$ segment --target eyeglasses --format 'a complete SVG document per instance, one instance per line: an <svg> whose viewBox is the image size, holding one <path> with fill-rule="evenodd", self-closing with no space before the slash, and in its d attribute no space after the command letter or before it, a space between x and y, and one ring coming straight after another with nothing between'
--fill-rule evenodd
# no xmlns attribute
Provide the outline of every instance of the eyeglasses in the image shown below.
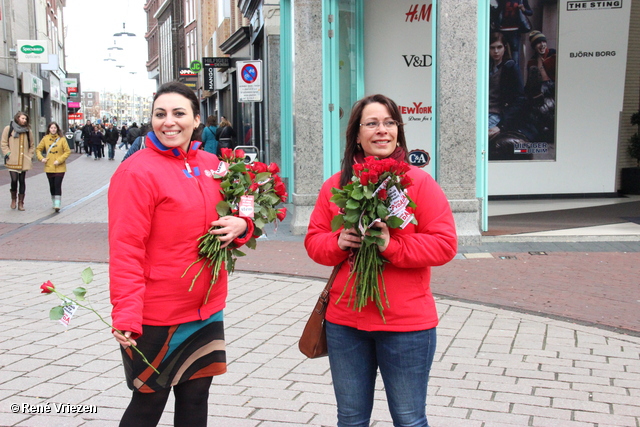
<svg viewBox="0 0 640 427"><path fill-rule="evenodd" d="M371 121L364 123L360 123L360 126L364 126L367 130L376 130L381 124L388 130L397 128L398 125L399 127L399 122L395 120L386 120L382 122L375 121Z"/></svg>

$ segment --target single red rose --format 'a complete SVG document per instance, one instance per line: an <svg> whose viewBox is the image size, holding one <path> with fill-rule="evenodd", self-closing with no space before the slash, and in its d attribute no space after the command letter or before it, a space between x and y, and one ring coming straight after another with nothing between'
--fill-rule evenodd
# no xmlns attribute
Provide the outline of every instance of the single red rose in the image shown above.
<svg viewBox="0 0 640 427"><path fill-rule="evenodd" d="M286 202L288 197L288 193L286 192L284 192L281 196L280 194L280 199L282 202Z"/></svg>
<svg viewBox="0 0 640 427"><path fill-rule="evenodd" d="M364 186L368 185L370 173L368 172L362 172L360 176L360 184Z"/></svg>
<svg viewBox="0 0 640 427"><path fill-rule="evenodd" d="M246 154L245 153L243 150L239 149L238 149L234 151L236 160L237 159L241 159L242 160L244 159Z"/></svg>
<svg viewBox="0 0 640 427"><path fill-rule="evenodd" d="M355 176L359 177L361 173L364 169L364 165L362 164L358 164L358 163L353 165L353 171Z"/></svg>
<svg viewBox="0 0 640 427"><path fill-rule="evenodd" d="M247 171L248 174L252 182L254 181L256 176L253 172L249 171Z"/></svg>
<svg viewBox="0 0 640 427"><path fill-rule="evenodd" d="M274 189L277 195L282 198L282 194L286 194L286 185L281 180L279 181L276 180L276 182L274 186Z"/></svg>
<svg viewBox="0 0 640 427"><path fill-rule="evenodd" d="M251 170L257 174L260 173L267 172L267 167L264 163L260 162L255 162L251 164Z"/></svg>
<svg viewBox="0 0 640 427"><path fill-rule="evenodd" d="M277 164L272 162L268 167L268 172L270 172L272 174L276 174L280 172L280 170Z"/></svg>
<svg viewBox="0 0 640 427"><path fill-rule="evenodd" d="M225 159L233 159L234 157L233 150L232 150L228 148L221 148L221 157Z"/></svg>
<svg viewBox="0 0 640 427"><path fill-rule="evenodd" d="M405 189L409 187L413 184L413 180L408 176L404 175L406 176L403 176L400 183L403 188Z"/></svg>
<svg viewBox="0 0 640 427"><path fill-rule="evenodd" d="M43 283L40 288L41 288L41 293L43 293L48 294L53 292L53 289L55 289L55 287L50 281L46 281L48 282Z"/></svg>
<svg viewBox="0 0 640 427"><path fill-rule="evenodd" d="M388 196L387 193L386 189L381 189L377 194L378 199L382 200L386 200Z"/></svg>
<svg viewBox="0 0 640 427"><path fill-rule="evenodd" d="M259 188L259 184L254 182L249 186L249 190L253 192L257 191Z"/></svg>
<svg viewBox="0 0 640 427"><path fill-rule="evenodd" d="M284 207L279 209L278 209L276 213L277 218L279 221L283 221L285 219L287 212L286 207Z"/></svg>

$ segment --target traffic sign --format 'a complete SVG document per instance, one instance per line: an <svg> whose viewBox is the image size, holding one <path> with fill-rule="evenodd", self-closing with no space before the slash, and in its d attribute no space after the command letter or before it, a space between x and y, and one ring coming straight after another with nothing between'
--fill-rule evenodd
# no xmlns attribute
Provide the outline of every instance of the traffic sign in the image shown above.
<svg viewBox="0 0 640 427"><path fill-rule="evenodd" d="M239 70L239 75L237 80L238 86L238 102L259 102L263 101L261 83L262 78L261 73L262 60L253 60L251 61L236 61L236 69Z"/></svg>

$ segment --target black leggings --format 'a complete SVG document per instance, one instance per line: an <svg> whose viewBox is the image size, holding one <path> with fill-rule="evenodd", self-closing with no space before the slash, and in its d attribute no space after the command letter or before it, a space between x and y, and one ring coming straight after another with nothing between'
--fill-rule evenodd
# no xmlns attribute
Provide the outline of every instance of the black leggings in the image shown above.
<svg viewBox="0 0 640 427"><path fill-rule="evenodd" d="M190 380L173 387L175 399L174 427L203 427L207 425L208 403L209 389L212 382L212 377ZM160 391L149 393L133 392L132 399L121 420L119 427L154 427L158 424L169 396L171 388Z"/></svg>
<svg viewBox="0 0 640 427"><path fill-rule="evenodd" d="M64 176L65 172L59 173L51 173L47 172L46 174L49 182L50 194L53 196L61 196L61 189L62 183Z"/></svg>
<svg viewBox="0 0 640 427"><path fill-rule="evenodd" d="M15 192L18 191L18 194L25 194L26 186L25 179L26 175L26 171L20 172L10 171L11 182L10 189L11 192Z"/></svg>

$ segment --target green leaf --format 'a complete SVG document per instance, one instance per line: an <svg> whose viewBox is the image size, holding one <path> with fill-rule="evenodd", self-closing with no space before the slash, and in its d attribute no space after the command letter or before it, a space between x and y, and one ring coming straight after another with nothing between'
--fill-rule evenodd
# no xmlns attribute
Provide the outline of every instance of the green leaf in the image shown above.
<svg viewBox="0 0 640 427"><path fill-rule="evenodd" d="M89 267L88 267L84 269L81 274L81 277L84 283L87 284L91 283L93 280L93 272L91 268Z"/></svg>
<svg viewBox="0 0 640 427"><path fill-rule="evenodd" d="M50 320L58 320L62 318L64 314L64 310L62 306L56 306L51 309L49 314Z"/></svg>
<svg viewBox="0 0 640 427"><path fill-rule="evenodd" d="M344 218L345 222L353 223L357 223L360 217L360 212L357 210L347 210L345 213Z"/></svg>
<svg viewBox="0 0 640 427"><path fill-rule="evenodd" d="M344 219L342 215L337 215L332 219L331 223L332 231L334 232L341 228L342 227L344 223Z"/></svg>
<svg viewBox="0 0 640 427"><path fill-rule="evenodd" d="M86 289L82 287L79 287L75 289L74 288L73 293L77 299L81 301L85 300L85 296L87 291Z"/></svg>
<svg viewBox="0 0 640 427"><path fill-rule="evenodd" d="M245 244L248 248L256 250L256 240L254 237L250 237L252 238Z"/></svg>
<svg viewBox="0 0 640 427"><path fill-rule="evenodd" d="M229 215L231 211L229 203L225 201L220 201L216 206L216 210L219 216L224 216Z"/></svg>
<svg viewBox="0 0 640 427"><path fill-rule="evenodd" d="M402 225L404 221L398 217L396 216L389 216L385 221L390 228L398 228Z"/></svg>
<svg viewBox="0 0 640 427"><path fill-rule="evenodd" d="M262 172L264 173L258 173L256 176L255 181L257 182L261 182L266 180L270 178L271 177L271 173L267 172Z"/></svg>
<svg viewBox="0 0 640 427"><path fill-rule="evenodd" d="M368 234L371 236L380 236L382 233L383 232L379 229L373 228L369 228L368 230Z"/></svg>
<svg viewBox="0 0 640 427"><path fill-rule="evenodd" d="M371 199L373 196L373 189L371 189L369 185L363 187L363 194L366 199Z"/></svg>
<svg viewBox="0 0 640 427"><path fill-rule="evenodd" d="M263 229L266 224L261 218L255 218L254 221L255 228L256 227L260 229Z"/></svg>
<svg viewBox="0 0 640 427"><path fill-rule="evenodd" d="M243 252L237 249L232 249L232 252L233 256L238 257L242 257L247 255Z"/></svg>
<svg viewBox="0 0 640 427"><path fill-rule="evenodd" d="M336 194L338 195L335 195L330 198L330 202L332 202L337 206L344 209L346 206L347 200L344 196L340 195Z"/></svg>
<svg viewBox="0 0 640 427"><path fill-rule="evenodd" d="M229 167L229 171L232 172L246 172L246 166L243 162L240 162L233 164Z"/></svg>
<svg viewBox="0 0 640 427"><path fill-rule="evenodd" d="M359 186L356 186L351 193L351 197L354 199L358 200L362 200L364 198L363 187Z"/></svg>
<svg viewBox="0 0 640 427"><path fill-rule="evenodd" d="M348 201L347 199L346 205L345 207L349 209L357 209L360 207L360 203L357 201L353 199L349 199Z"/></svg>
<svg viewBox="0 0 640 427"><path fill-rule="evenodd" d="M376 209L377 216L382 219L386 218L390 213L387 207L385 207L382 203L378 203L380 204L377 204Z"/></svg>

